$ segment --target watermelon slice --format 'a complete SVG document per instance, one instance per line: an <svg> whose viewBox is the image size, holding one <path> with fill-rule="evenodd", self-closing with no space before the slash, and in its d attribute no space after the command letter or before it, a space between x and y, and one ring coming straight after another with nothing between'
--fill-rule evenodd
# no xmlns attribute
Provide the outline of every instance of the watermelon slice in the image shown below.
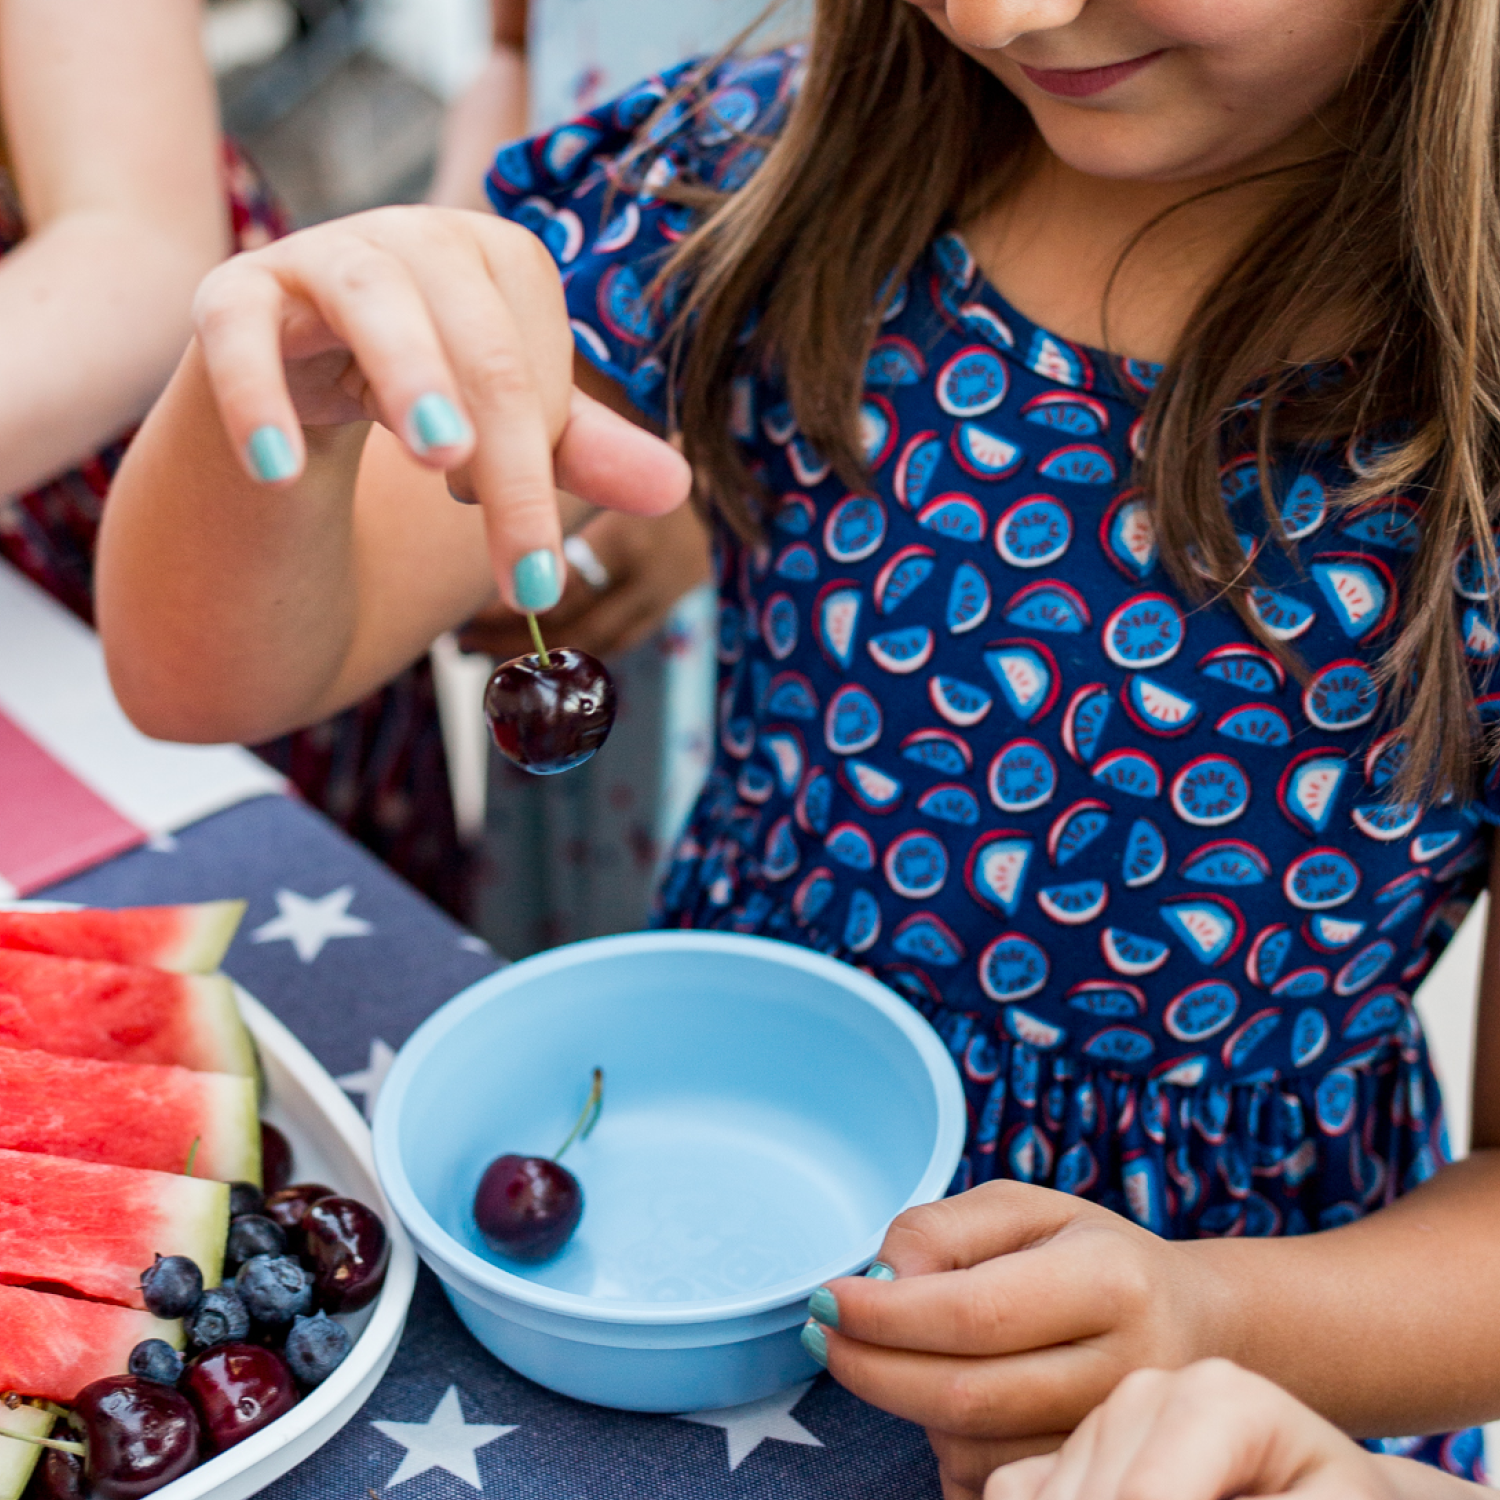
<svg viewBox="0 0 1500 1500"><path fill-rule="evenodd" d="M0 1342L0 1386L39 1398L69 1403L92 1380L125 1373L131 1348L142 1340L159 1337L179 1348L184 1343L180 1323L161 1321L142 1311L0 1285L0 1327L6 1331ZM0 1448L29 1446L0 1440ZM0 1406L0 1421L11 1415ZM7 1494L0 1482L0 1496Z"/></svg>
<svg viewBox="0 0 1500 1500"><path fill-rule="evenodd" d="M208 974L217 970L243 916L246 902L225 900L191 905L69 912L0 911L0 949L14 949L53 955L151 967L180 972Z"/></svg>
<svg viewBox="0 0 1500 1500"><path fill-rule="evenodd" d="M238 1012L231 983L222 975L179 975L154 969L0 949L0 1045L110 1061L173 1065L204 1071L256 1076L254 1049Z"/></svg>
<svg viewBox="0 0 1500 1500"><path fill-rule="evenodd" d="M22 1437L45 1438L51 1434L54 1418L52 1411L41 1406L24 1403L15 1396L0 1396L0 1500L19 1500L43 1451L32 1443L5 1438L3 1434L12 1433ZM0 1381L4 1380L5 1353L0 1351ZM0 1324L4 1324L4 1313L0 1310Z"/></svg>
<svg viewBox="0 0 1500 1500"><path fill-rule="evenodd" d="M145 1307L139 1288L141 1274L157 1255L185 1254L199 1264L207 1286L219 1284L229 1220L229 1188L223 1184L185 1176L70 1160L54 1156L0 1150L0 1284L62 1287L83 1296L139 1309Z"/></svg>
<svg viewBox="0 0 1500 1500"><path fill-rule="evenodd" d="M255 1081L247 1077L190 1071L182 1068L94 1061L29 1050L0 1048L0 1148L171 1173L183 1172L192 1154L194 1176L225 1181L260 1182L260 1138Z"/></svg>

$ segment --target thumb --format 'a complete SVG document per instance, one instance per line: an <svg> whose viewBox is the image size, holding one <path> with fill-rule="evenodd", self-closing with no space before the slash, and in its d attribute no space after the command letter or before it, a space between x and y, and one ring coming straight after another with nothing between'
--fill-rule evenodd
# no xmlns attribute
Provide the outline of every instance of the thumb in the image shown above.
<svg viewBox="0 0 1500 1500"><path fill-rule="evenodd" d="M574 387L569 417L554 454L556 481L561 488L594 505L645 516L657 516L673 510L688 498L692 483L692 473L685 459L666 442Z"/></svg>

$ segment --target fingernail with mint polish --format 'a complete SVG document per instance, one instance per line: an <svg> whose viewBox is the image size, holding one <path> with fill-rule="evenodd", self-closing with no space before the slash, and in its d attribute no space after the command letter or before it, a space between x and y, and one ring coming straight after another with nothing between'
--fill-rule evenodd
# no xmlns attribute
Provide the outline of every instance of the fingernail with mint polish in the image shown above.
<svg viewBox="0 0 1500 1500"><path fill-rule="evenodd" d="M877 1261L870 1266L864 1274L866 1279L889 1282L898 1278L894 1269L886 1263Z"/></svg>
<svg viewBox="0 0 1500 1500"><path fill-rule="evenodd" d="M291 478L296 473L296 459L292 446L284 433L276 425L267 424L257 429L250 437L247 444L247 452L251 467L257 478L264 483L274 483Z"/></svg>
<svg viewBox="0 0 1500 1500"><path fill-rule="evenodd" d="M513 582L516 601L522 610L531 613L542 612L554 606L561 597L561 578L556 557L551 550L543 548L534 551L521 558L514 567Z"/></svg>
<svg viewBox="0 0 1500 1500"><path fill-rule="evenodd" d="M440 393L429 393L419 398L412 407L410 417L413 447L421 455L433 449L456 446L466 441L469 436L469 426L450 400Z"/></svg>
<svg viewBox="0 0 1500 1500"><path fill-rule="evenodd" d="M827 1342L824 1330L817 1322L809 1321L804 1325L799 1339L807 1353L821 1366L826 1368L828 1360Z"/></svg>
<svg viewBox="0 0 1500 1500"><path fill-rule="evenodd" d="M809 1315L819 1323L837 1329L839 1326L839 1310L836 1298L826 1287L819 1287L811 1294L808 1304Z"/></svg>

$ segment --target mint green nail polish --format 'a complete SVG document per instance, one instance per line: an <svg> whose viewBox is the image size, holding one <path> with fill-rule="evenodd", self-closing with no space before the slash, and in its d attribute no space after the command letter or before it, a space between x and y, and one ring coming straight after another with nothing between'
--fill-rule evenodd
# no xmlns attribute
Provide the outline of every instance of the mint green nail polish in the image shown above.
<svg viewBox="0 0 1500 1500"><path fill-rule="evenodd" d="M819 1323L836 1329L839 1325L839 1312L837 1300L826 1287L818 1287L809 1298L808 1309L810 1316Z"/></svg>
<svg viewBox="0 0 1500 1500"><path fill-rule="evenodd" d="M887 1264L877 1261L870 1266L865 1274L865 1278L880 1281L893 1281L897 1278L895 1270Z"/></svg>
<svg viewBox="0 0 1500 1500"><path fill-rule="evenodd" d="M820 1366L827 1368L828 1355L826 1335L823 1328L816 1322L808 1321L801 1330L800 1341L807 1352Z"/></svg>
<svg viewBox="0 0 1500 1500"><path fill-rule="evenodd" d="M561 580L557 560L553 552L547 549L538 549L523 557L514 567L513 580L516 602L522 610L532 613L542 612L554 606L561 597Z"/></svg>
<svg viewBox="0 0 1500 1500"><path fill-rule="evenodd" d="M253 472L261 482L272 483L291 478L296 472L296 458L288 438L278 427L268 424L257 429L248 440L247 453Z"/></svg>
<svg viewBox="0 0 1500 1500"><path fill-rule="evenodd" d="M444 394L430 393L418 399L411 409L410 418L414 448L421 454L435 448L455 446L467 440L469 433L468 425L451 401Z"/></svg>

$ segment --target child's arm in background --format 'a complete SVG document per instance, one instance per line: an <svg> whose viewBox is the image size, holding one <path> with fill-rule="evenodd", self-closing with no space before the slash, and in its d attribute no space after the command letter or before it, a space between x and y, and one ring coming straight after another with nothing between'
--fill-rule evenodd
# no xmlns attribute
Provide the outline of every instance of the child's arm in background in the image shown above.
<svg viewBox="0 0 1500 1500"><path fill-rule="evenodd" d="M996 1465L1053 1448L1134 1368L1176 1368L1207 1357L1225 1356L1273 1380L1345 1430L1363 1437L1435 1432L1493 1419L1500 1410L1500 1123L1500 907L1491 905L1481 988L1472 1154L1384 1209L1346 1227L1298 1237L1168 1242L1107 1210L1048 1189L1001 1181L903 1215L893 1226L879 1257L899 1272L894 1283L850 1278L833 1283L838 1321L826 1334L829 1369L843 1384L872 1403L925 1425L942 1464L948 1500L976 1496ZM1499 840L1490 885L1500 889Z"/></svg>
<svg viewBox="0 0 1500 1500"><path fill-rule="evenodd" d="M493 48L480 74L447 109L436 169L426 200L438 205L484 211L489 207L483 184L498 146L527 134L529 99L527 59L528 0L491 0Z"/></svg>
<svg viewBox="0 0 1500 1500"><path fill-rule="evenodd" d="M535 236L492 215L408 207L380 210L302 232L215 270L199 293L198 335L125 460L107 509L98 565L99 620L115 687L126 710L146 731L167 738L259 740L339 710L387 678L499 591L515 607L518 584L545 608L549 568L560 579L562 530L555 483L592 503L658 515L682 502L690 484L686 465L674 450L575 387L573 346L556 265ZM447 482L480 502L469 508L449 497Z"/></svg>
<svg viewBox="0 0 1500 1500"><path fill-rule="evenodd" d="M0 265L0 495L26 490L76 462L139 418L162 388L190 333L190 299L199 280L229 249L229 230L222 183L215 98L200 40L200 0L0 0L0 139L8 149L26 216L29 236Z"/></svg>
<svg viewBox="0 0 1500 1500"><path fill-rule="evenodd" d="M1173 1373L1145 1369L1125 1378L1055 1454L1023 1460L993 1473L984 1490L984 1500L1222 1500L1241 1495L1303 1495L1331 1500L1478 1500L1490 1491L1405 1459L1371 1455L1276 1386L1223 1360L1208 1360Z"/></svg>

